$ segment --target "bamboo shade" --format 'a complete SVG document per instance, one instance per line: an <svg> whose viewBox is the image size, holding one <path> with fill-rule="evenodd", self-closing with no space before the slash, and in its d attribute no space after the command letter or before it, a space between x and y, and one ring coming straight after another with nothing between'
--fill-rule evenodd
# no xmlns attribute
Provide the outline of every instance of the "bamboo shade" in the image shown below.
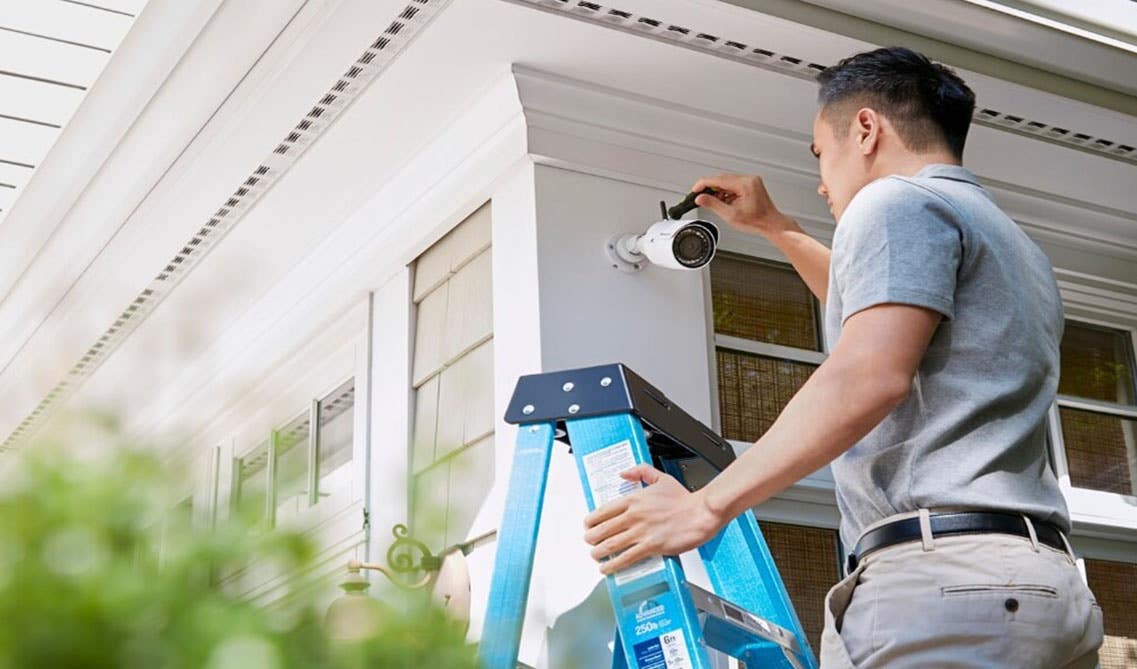
<svg viewBox="0 0 1137 669"><path fill-rule="evenodd" d="M768 522L761 522L760 527L815 654L820 650L820 638L824 623L824 600L828 591L840 578L838 567L837 533L833 530Z"/></svg>
<svg viewBox="0 0 1137 669"><path fill-rule="evenodd" d="M721 254L711 263L711 278L715 333L786 346L811 350L820 350L815 301L807 287L790 267L729 254Z"/></svg>
<svg viewBox="0 0 1137 669"><path fill-rule="evenodd" d="M1059 393L1108 402L1135 404L1134 382L1135 374L1131 339L1127 332L1067 321L1061 347L1061 372Z"/></svg>
<svg viewBox="0 0 1137 669"><path fill-rule="evenodd" d="M1137 580L1137 564L1087 559L1085 562L1087 581L1103 611L1105 638L1099 654L1100 669L1131 669L1137 666L1137 588L1133 588Z"/></svg>
<svg viewBox="0 0 1137 669"><path fill-rule="evenodd" d="M1133 472L1137 469L1137 421L1088 411L1059 407L1067 461L1072 485L1078 487L1130 495L1136 494Z"/></svg>
<svg viewBox="0 0 1137 669"><path fill-rule="evenodd" d="M716 351L718 373L720 413L722 434L725 438L746 441L755 441L772 425L785 405L805 382L816 366L804 363L720 349Z"/></svg>

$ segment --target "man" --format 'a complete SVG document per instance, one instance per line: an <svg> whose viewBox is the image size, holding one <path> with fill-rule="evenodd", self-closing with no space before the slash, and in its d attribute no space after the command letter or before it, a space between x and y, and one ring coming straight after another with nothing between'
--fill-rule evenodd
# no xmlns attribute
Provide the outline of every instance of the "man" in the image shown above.
<svg viewBox="0 0 1137 669"><path fill-rule="evenodd" d="M763 235L786 255L825 308L825 325L832 352L754 446L703 489L690 494L672 478L645 465L623 475L647 486L588 515L585 538L604 573L611 573L654 554L678 554L703 544L731 519L828 463L832 463L844 545L850 552L850 574L828 594L820 654L822 667L1094 667L1102 637L1101 612L1080 577L1065 539L1071 521L1046 455L1046 414L1056 394L1063 315L1054 275L1046 257L996 205L961 161L975 96L955 73L908 49L890 48L854 55L822 73L811 150L819 161L820 187L837 224L832 253L776 209L759 178L729 175L699 180L692 190L715 189L696 200L736 228Z"/></svg>

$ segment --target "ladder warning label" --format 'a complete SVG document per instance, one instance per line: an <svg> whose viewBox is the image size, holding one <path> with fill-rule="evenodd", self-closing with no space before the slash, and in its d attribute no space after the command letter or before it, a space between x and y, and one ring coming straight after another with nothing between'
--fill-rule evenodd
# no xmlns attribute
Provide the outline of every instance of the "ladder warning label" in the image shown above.
<svg viewBox="0 0 1137 669"><path fill-rule="evenodd" d="M684 633L682 629L677 629L660 636L638 644L634 645L634 656L636 661L637 669L691 669L692 665L691 659L686 646Z"/></svg>
<svg viewBox="0 0 1137 669"><path fill-rule="evenodd" d="M582 460L594 504L599 507L611 501L635 492L641 488L640 484L623 479L619 474L637 466L630 440L625 440L618 443L582 456ZM663 558L653 557L636 563L614 574L616 585L622 585L644 576L664 569Z"/></svg>

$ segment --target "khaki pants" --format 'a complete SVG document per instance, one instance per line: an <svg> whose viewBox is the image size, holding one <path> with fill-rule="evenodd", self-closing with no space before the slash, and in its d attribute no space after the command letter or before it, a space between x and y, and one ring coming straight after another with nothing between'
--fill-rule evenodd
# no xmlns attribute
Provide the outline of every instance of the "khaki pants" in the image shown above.
<svg viewBox="0 0 1137 669"><path fill-rule="evenodd" d="M1097 663L1097 651L1103 639L1102 613L1069 554L1009 534L974 534L909 542L873 552L847 577L831 589L825 602L825 624L820 648L821 669L888 668L1094 668Z"/></svg>

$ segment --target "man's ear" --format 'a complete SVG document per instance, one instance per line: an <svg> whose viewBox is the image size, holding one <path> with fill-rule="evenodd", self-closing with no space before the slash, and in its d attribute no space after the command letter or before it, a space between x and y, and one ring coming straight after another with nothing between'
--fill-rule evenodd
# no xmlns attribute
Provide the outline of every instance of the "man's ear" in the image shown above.
<svg viewBox="0 0 1137 669"><path fill-rule="evenodd" d="M850 131L856 134L857 144L863 156L871 155L876 151L881 129L881 118L873 109L865 107L858 110L852 121Z"/></svg>

